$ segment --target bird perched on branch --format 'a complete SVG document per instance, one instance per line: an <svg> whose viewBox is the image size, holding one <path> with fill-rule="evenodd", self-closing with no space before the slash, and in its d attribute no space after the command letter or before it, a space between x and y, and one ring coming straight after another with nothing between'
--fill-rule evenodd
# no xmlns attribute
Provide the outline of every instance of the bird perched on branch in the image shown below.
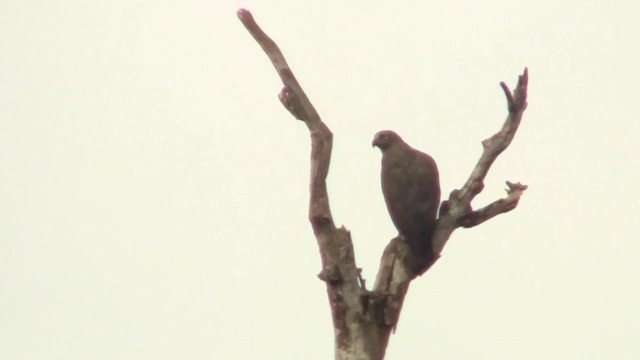
<svg viewBox="0 0 640 360"><path fill-rule="evenodd" d="M380 148L382 155L381 178L383 195L391 218L395 226L407 243L412 254L420 258L431 258L432 253L431 240L436 224L436 216L440 200L439 173L434 159L430 156L413 148L403 141L399 135L389 129L377 133L373 139L372 146Z"/></svg>

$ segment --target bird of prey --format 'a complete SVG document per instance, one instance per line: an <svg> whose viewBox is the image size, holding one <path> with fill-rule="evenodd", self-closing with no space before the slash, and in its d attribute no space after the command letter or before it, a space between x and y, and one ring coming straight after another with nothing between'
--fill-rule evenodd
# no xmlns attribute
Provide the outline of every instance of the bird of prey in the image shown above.
<svg viewBox="0 0 640 360"><path fill-rule="evenodd" d="M430 156L413 148L403 141L399 135L389 130L377 132L371 145L379 147L382 153L381 179L383 195L391 218L396 228L408 245L412 254L420 258L430 258L432 254L431 240L436 224L436 216L440 200L439 173L434 159Z"/></svg>

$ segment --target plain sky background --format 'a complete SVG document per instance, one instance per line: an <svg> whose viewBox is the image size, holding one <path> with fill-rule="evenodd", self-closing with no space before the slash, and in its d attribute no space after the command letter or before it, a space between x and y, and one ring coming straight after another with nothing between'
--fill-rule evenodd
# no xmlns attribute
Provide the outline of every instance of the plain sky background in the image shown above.
<svg viewBox="0 0 640 360"><path fill-rule="evenodd" d="M0 359L332 359L333 333L324 284L316 278L321 262L307 217L309 146L307 127L293 119L276 98L281 84L268 59L234 15L237 8L248 7L264 30L277 41L298 78L336 138L328 182L334 219L352 232L358 262L369 284L373 283L382 251L395 232L384 205L379 182L380 152L370 146L375 131L393 128L415 147L431 154L439 164L443 194L461 186L481 152L480 141L499 129L507 111L499 80L514 86L525 65L530 69L529 106L512 146L496 161L474 206L481 206L504 195L505 179L529 185L517 209L476 228L456 231L433 269L412 284L387 359L636 359L640 357L639 158L640 3L636 1L465 1L153 1L6 1L0 4Z"/></svg>

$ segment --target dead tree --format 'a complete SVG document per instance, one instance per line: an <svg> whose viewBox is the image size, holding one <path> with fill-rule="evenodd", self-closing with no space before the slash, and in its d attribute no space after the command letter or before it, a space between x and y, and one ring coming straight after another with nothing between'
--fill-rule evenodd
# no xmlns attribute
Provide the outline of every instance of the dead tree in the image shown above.
<svg viewBox="0 0 640 360"><path fill-rule="evenodd" d="M332 148L332 132L323 122L293 74L276 43L265 34L255 21L249 11L241 8L237 13L240 20L268 56L276 70L284 86L278 97L289 112L308 127L311 137L311 162L309 219L320 250L322 269L318 276L326 285L332 313L335 341L335 358L339 360L383 360L390 335L396 324L410 282L419 275L411 272L407 266L408 247L401 238L393 238L384 251L373 289L367 290L354 261L354 250L349 231L343 227L337 228L331 214L326 184ZM459 227L474 227L497 215L515 209L526 186L519 183L507 182L507 196L477 210L472 210L471 201L482 191L484 179L497 156L509 146L517 130L527 105L527 92L528 74L525 68L513 93L503 81L501 85L507 99L509 113L501 129L496 133L482 142L483 152L462 188L451 191L448 199L442 203L435 233L433 237L433 250L436 255L435 262L454 230Z"/></svg>

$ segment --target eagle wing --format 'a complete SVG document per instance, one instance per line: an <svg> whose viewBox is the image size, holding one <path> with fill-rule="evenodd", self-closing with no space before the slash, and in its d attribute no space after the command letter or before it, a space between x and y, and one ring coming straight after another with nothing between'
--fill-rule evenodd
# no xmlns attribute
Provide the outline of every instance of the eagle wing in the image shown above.
<svg viewBox="0 0 640 360"><path fill-rule="evenodd" d="M398 231L405 239L412 250L421 255L426 255L431 247L431 237L435 228L437 211L440 199L439 175L436 164L432 157L407 146L388 153L383 156L381 176L383 192L386 204L392 220Z"/></svg>

